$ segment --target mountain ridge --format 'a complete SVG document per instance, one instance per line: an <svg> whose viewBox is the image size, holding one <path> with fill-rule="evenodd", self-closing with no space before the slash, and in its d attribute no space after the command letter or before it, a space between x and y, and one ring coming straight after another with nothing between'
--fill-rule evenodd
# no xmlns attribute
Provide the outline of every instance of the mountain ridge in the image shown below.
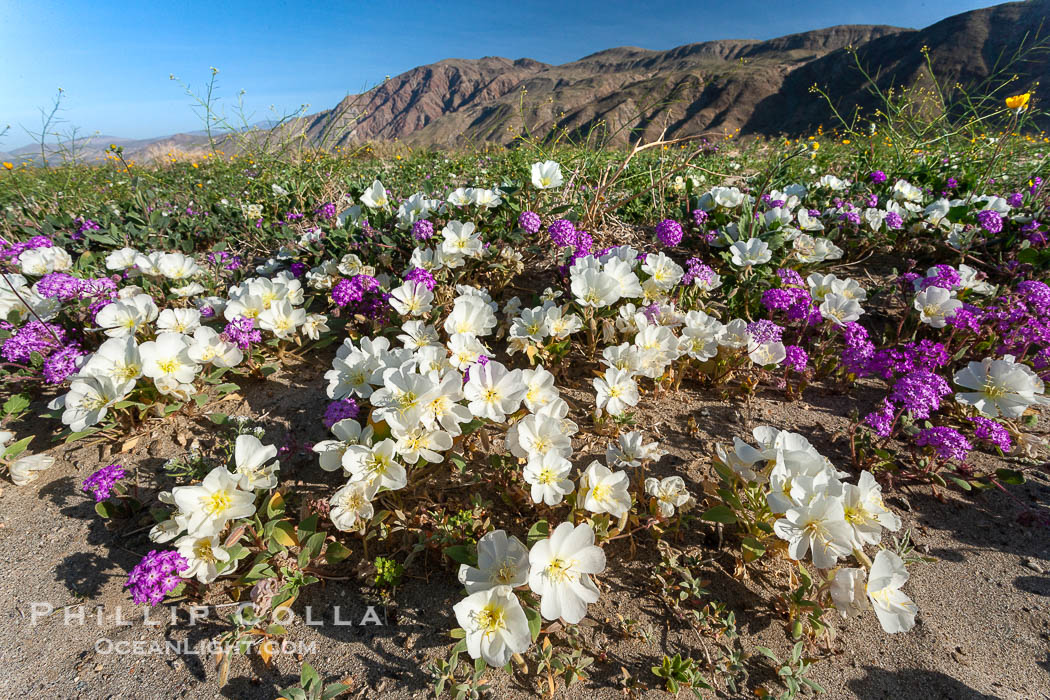
<svg viewBox="0 0 1050 700"><path fill-rule="evenodd" d="M1050 19L1050 0L1033 0L1003 4L951 16L920 30L883 25L838 25L764 40L728 39L691 43L662 51L629 46L605 49L557 66L532 59L488 56L477 59L449 58L406 71L361 94L349 95L333 107L283 125L289 134L303 132L314 145L326 147L395 141L422 147L453 147L471 144L511 144L524 128L541 137L565 134L581 139L594 129L604 130L614 144L654 137L666 130L668 137L705 134L799 135L833 123L832 107L809 91L814 84L826 89L839 113L849 116L857 109L870 114L877 106L848 51L856 50L856 60L870 69L880 90L931 83L922 48L927 47L940 85L985 83L988 90L1003 87L989 81L1002 57L1012 54ZM1050 50L1040 50L1016 65L1018 78L1009 88L1019 93L1038 83L1050 86ZM207 145L192 133L133 141L127 155ZM38 148L32 145L0 156L9 158Z"/></svg>

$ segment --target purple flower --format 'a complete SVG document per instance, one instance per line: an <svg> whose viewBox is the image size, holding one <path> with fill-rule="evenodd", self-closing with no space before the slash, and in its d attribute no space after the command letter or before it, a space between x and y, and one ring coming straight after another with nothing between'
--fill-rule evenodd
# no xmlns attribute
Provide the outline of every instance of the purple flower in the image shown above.
<svg viewBox="0 0 1050 700"><path fill-rule="evenodd" d="M879 437L887 437L891 434L896 418L896 410L893 404L887 399L883 399L880 409L865 416L864 420L875 432Z"/></svg>
<svg viewBox="0 0 1050 700"><path fill-rule="evenodd" d="M360 409L356 402L353 398L346 398L330 402L325 411L322 421L326 428L330 428L336 423L345 419L352 419L357 418L360 413Z"/></svg>
<svg viewBox="0 0 1050 700"><path fill-rule="evenodd" d="M33 352L45 356L55 350L59 349L67 344L67 333L65 329L55 324L42 322L33 320L29 322L9 338L4 341L0 354L6 361L23 363L30 362Z"/></svg>
<svg viewBox="0 0 1050 700"><path fill-rule="evenodd" d="M403 278L405 282L413 281L425 285L428 290L432 291L436 285L436 280L430 272L423 268L416 267L411 269L404 274Z"/></svg>
<svg viewBox="0 0 1050 700"><path fill-rule="evenodd" d="M126 476L126 472L122 466L117 464L111 464L97 470L82 483L82 490L86 493L92 494L97 502L102 502L111 496L112 489L116 482Z"/></svg>
<svg viewBox="0 0 1050 700"><path fill-rule="evenodd" d="M324 203L313 212L321 219L326 220L336 217L336 205L333 203Z"/></svg>
<svg viewBox="0 0 1050 700"><path fill-rule="evenodd" d="M939 409L941 398L952 393L951 387L943 377L927 370L916 370L901 377L895 384L889 396L890 400L911 413L914 418L925 419L929 417L931 413Z"/></svg>
<svg viewBox="0 0 1050 700"><path fill-rule="evenodd" d="M887 229L894 230L898 230L902 228L903 224L903 220L900 214L896 212L888 212L884 218L884 221Z"/></svg>
<svg viewBox="0 0 1050 700"><path fill-rule="evenodd" d="M991 443L1005 453L1009 452L1012 447L1012 440L1009 431L999 423L991 419L982 417L974 417L969 419L974 425L974 434L975 438Z"/></svg>
<svg viewBox="0 0 1050 700"><path fill-rule="evenodd" d="M786 356L784 366L798 373L804 372L808 365L808 355L804 349L796 345L790 345L785 348Z"/></svg>
<svg viewBox="0 0 1050 700"><path fill-rule="evenodd" d="M413 223L412 228L413 237L417 240L422 241L430 239L434 234L434 227L433 223L425 219L420 219Z"/></svg>
<svg viewBox="0 0 1050 700"><path fill-rule="evenodd" d="M876 170L869 173L869 177L871 181L875 184L881 184L887 181L887 176L882 170Z"/></svg>
<svg viewBox="0 0 1050 700"><path fill-rule="evenodd" d="M746 329L752 343L757 344L771 343L780 341L784 329L773 322L768 320L758 320L747 325Z"/></svg>
<svg viewBox="0 0 1050 700"><path fill-rule="evenodd" d="M920 431L916 436L915 441L918 446L928 446L933 448L938 458L947 460L952 459L960 462L965 460L972 447L968 440L957 430L947 427L932 427Z"/></svg>
<svg viewBox="0 0 1050 700"><path fill-rule="evenodd" d="M519 228L531 235L538 233L542 225L541 217L533 211L525 210L519 216L517 222Z"/></svg>
<svg viewBox="0 0 1050 700"><path fill-rule="evenodd" d="M788 268L779 268L776 272L783 285L803 286L804 282L800 274L795 270Z"/></svg>
<svg viewBox="0 0 1050 700"><path fill-rule="evenodd" d="M182 580L179 574L190 567L185 558L173 550L158 551L152 550L131 570L125 587L131 590L133 601L137 604L148 604L154 606L162 602L165 596L177 587Z"/></svg>
<svg viewBox="0 0 1050 700"><path fill-rule="evenodd" d="M978 212L976 216L978 224L987 232L991 234L998 234L1002 229L1003 225L1002 218L998 212L986 209Z"/></svg>
<svg viewBox="0 0 1050 700"><path fill-rule="evenodd" d="M1015 208L1022 206L1023 202L1023 194L1019 192L1015 192L1010 195L1006 199L1008 205Z"/></svg>
<svg viewBox="0 0 1050 700"><path fill-rule="evenodd" d="M248 351L253 343L261 342L262 338L261 333L258 329L255 329L255 319L239 316L229 322L224 329L222 336L229 342L234 342L243 351Z"/></svg>
<svg viewBox="0 0 1050 700"><path fill-rule="evenodd" d="M552 241L557 247L565 247L574 246L576 241L576 229L574 224L570 221L566 219L559 219L552 222L548 227L548 233Z"/></svg>
<svg viewBox="0 0 1050 700"><path fill-rule="evenodd" d="M708 220L709 216L707 212L701 209L697 209L692 211L691 215L694 223L698 227L702 227L704 223Z"/></svg>
<svg viewBox="0 0 1050 700"><path fill-rule="evenodd" d="M658 240L666 247L673 247L678 245L682 240L684 235L684 231L681 225L676 221L672 219L663 219L655 228L655 233Z"/></svg>
<svg viewBox="0 0 1050 700"><path fill-rule="evenodd" d="M42 371L45 381L50 384L60 384L77 371L80 358L89 353L81 349L77 343L74 342L50 354L44 361Z"/></svg>

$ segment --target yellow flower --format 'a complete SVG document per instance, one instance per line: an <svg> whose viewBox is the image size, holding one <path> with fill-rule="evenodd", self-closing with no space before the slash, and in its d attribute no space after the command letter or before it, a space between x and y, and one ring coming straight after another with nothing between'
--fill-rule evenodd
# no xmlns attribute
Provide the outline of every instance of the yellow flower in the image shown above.
<svg viewBox="0 0 1050 700"><path fill-rule="evenodd" d="M7 161L3 162L3 167L8 170L12 170L15 166L10 162L5 162Z"/></svg>
<svg viewBox="0 0 1050 700"><path fill-rule="evenodd" d="M1027 108L1032 93L1025 93L1006 98L1005 103L1007 108L1015 110L1021 111Z"/></svg>

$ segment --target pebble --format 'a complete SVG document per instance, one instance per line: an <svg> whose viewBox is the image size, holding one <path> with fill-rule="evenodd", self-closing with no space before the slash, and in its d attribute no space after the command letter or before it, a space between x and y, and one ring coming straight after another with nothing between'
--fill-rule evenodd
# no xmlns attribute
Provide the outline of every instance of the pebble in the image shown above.
<svg viewBox="0 0 1050 700"><path fill-rule="evenodd" d="M1025 558L1023 561L1023 565L1038 574L1044 573L1044 569L1042 567L1035 559L1029 558Z"/></svg>

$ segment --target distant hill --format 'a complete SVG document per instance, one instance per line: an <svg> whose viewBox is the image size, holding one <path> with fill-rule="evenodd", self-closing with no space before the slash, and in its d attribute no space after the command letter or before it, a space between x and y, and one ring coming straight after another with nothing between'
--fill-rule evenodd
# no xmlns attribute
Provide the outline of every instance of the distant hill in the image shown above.
<svg viewBox="0 0 1050 700"><path fill-rule="evenodd" d="M640 136L652 138L666 127L669 137L708 133L801 134L835 123L830 107L809 89L818 84L831 95L839 112L850 116L856 108L870 114L877 106L847 50L851 47L882 89L930 83L922 48L927 47L940 85L978 85L986 82L1021 45L1050 33L1050 0L1030 0L958 14L921 30L863 25L836 26L767 40L723 40L691 44L664 51L627 47L611 48L563 65L550 65L526 58L449 59L407 71L362 94L348 96L335 107L279 128L303 132L316 145L331 146L397 140L411 145L445 147L490 143L509 144L525 123L533 135L543 136L566 131L578 138L601 124L622 143ZM162 154L165 148L194 149L207 144L199 132L155 139L131 140L97 136L85 152L99 157L109 143L122 144L129 156ZM1036 51L1011 67L1009 93L1019 93L1037 84L1050 87L1050 51ZM37 146L13 150L12 157L32 156Z"/></svg>

